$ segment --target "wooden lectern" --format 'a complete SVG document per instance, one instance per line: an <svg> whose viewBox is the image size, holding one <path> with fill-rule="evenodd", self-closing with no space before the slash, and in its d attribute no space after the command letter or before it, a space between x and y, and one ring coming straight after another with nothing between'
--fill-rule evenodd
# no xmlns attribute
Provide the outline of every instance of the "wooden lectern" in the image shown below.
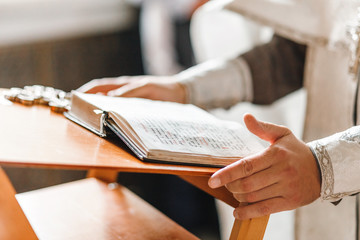
<svg viewBox="0 0 360 240"><path fill-rule="evenodd" d="M28 236L34 236L34 231L38 237L46 236L52 239L63 239L61 235L56 238L54 234L64 234L65 239L117 239L122 236L126 239L153 239L197 239L193 235L163 215L123 187L112 183L116 180L117 172L136 172L170 174L178 176L213 196L235 207L239 204L225 188L213 189L208 187L207 182L211 174L215 172L216 168L148 163L139 160L115 143L99 137L63 117L63 115L51 112L48 108L40 106L27 107L15 103L9 106L0 105L0 164L4 166L35 167L65 169L83 169L88 170L88 179L83 180L21 194L17 197L33 229L26 227ZM230 239L238 239L251 240L262 239L268 220L268 216L244 221L235 221ZM8 182L0 171L0 188ZM66 232L69 226L75 226L81 233ZM14 205L13 197L14 191L7 191L9 202ZM29 225L19 209L17 215L23 219L24 226ZM7 218L2 213L0 218ZM44 209L44 205L51 206ZM80 217L81 221L74 220ZM79 222L84 223L78 227ZM64 213L67 218L63 218Z"/></svg>

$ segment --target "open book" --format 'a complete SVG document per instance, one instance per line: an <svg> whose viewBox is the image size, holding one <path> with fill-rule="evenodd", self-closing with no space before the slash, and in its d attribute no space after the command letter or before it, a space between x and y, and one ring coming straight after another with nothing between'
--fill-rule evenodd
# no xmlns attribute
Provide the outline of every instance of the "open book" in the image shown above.
<svg viewBox="0 0 360 240"><path fill-rule="evenodd" d="M70 111L66 113L66 117L99 135L105 137L109 128L114 133L142 160L212 166L225 166L243 157L263 149L262 145L243 127L239 123L220 120L203 110L192 105L135 98L120 98L73 92Z"/></svg>

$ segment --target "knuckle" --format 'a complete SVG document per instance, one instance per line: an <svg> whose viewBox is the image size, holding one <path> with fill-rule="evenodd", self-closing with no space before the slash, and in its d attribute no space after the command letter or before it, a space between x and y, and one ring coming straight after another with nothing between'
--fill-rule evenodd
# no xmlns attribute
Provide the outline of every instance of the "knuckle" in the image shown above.
<svg viewBox="0 0 360 240"><path fill-rule="evenodd" d="M271 159L275 156L276 156L278 149L279 148L275 145L273 145L271 146L265 150L263 156L264 154L264 158Z"/></svg>
<svg viewBox="0 0 360 240"><path fill-rule="evenodd" d="M277 149L277 154L278 158L283 159L287 159L288 155L288 152L285 148L279 147Z"/></svg>
<svg viewBox="0 0 360 240"><path fill-rule="evenodd" d="M254 184L250 181L246 179L242 179L240 180L236 180L225 185L227 189L231 192L236 193L247 193L252 191L254 187Z"/></svg>
<svg viewBox="0 0 360 240"><path fill-rule="evenodd" d="M260 207L259 205L258 212L261 216L268 215L271 213L271 210L269 206L265 205L261 205Z"/></svg>
<svg viewBox="0 0 360 240"><path fill-rule="evenodd" d="M226 187L228 191L235 193L238 192L236 190L236 186L235 188L234 183L227 183L229 184L225 184L225 188Z"/></svg>
<svg viewBox="0 0 360 240"><path fill-rule="evenodd" d="M244 192L249 192L253 190L253 183L249 181L246 179L242 180L239 184L239 188Z"/></svg>
<svg viewBox="0 0 360 240"><path fill-rule="evenodd" d="M282 159L286 159L288 157L288 153L286 149L282 147L277 145L274 145L270 148L272 148L272 154L276 156L276 158Z"/></svg>
<svg viewBox="0 0 360 240"><path fill-rule="evenodd" d="M245 202L245 201L242 194L236 193L233 194L233 195L235 199L239 202Z"/></svg>
<svg viewBox="0 0 360 240"><path fill-rule="evenodd" d="M297 178L297 173L298 173L295 167L294 167L290 165L288 165L284 170L284 172L285 178L290 179L288 178L295 179ZM290 184L294 184L296 182L291 181Z"/></svg>
<svg viewBox="0 0 360 240"><path fill-rule="evenodd" d="M256 195L252 193L243 194L239 193L234 193L233 195L235 199L239 202L244 203L252 203L257 201Z"/></svg>
<svg viewBox="0 0 360 240"><path fill-rule="evenodd" d="M246 193L244 197L245 201L250 203L255 202L257 201L257 197L255 193Z"/></svg>
<svg viewBox="0 0 360 240"><path fill-rule="evenodd" d="M239 177L237 171L229 171L228 174L223 176L223 177L226 182L230 182L233 184L229 184L233 187L236 187L237 182L235 182L238 178L239 180Z"/></svg>
<svg viewBox="0 0 360 240"><path fill-rule="evenodd" d="M233 213L234 217L238 219L247 219L247 215L248 215L247 211L244 209L242 209L236 208Z"/></svg>
<svg viewBox="0 0 360 240"><path fill-rule="evenodd" d="M247 159L244 159L242 162L242 167L244 176L248 176L252 174L253 172L253 165L251 161Z"/></svg>
<svg viewBox="0 0 360 240"><path fill-rule="evenodd" d="M230 182L226 184L226 188L230 191L236 193L241 193L240 184L240 180L235 180L231 181L232 180L229 178L225 180L227 180L230 181L232 182Z"/></svg>
<svg viewBox="0 0 360 240"><path fill-rule="evenodd" d="M283 165L282 172L284 178L287 179L292 179L293 181L288 182L290 183L294 182L294 178L295 179L298 179L298 170L295 164L289 160L283 161Z"/></svg>

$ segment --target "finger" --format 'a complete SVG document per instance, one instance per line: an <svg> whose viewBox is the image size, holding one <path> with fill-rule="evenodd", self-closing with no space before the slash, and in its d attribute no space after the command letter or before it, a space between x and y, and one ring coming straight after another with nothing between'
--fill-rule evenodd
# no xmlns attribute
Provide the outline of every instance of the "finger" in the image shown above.
<svg viewBox="0 0 360 240"><path fill-rule="evenodd" d="M226 187L230 192L235 193L250 193L267 187L276 183L280 180L280 174L277 174L277 169L274 169L274 167L271 167L256 173L252 175L251 176L236 180L227 184L226 183Z"/></svg>
<svg viewBox="0 0 360 240"><path fill-rule="evenodd" d="M262 158L263 152L244 158L221 169L213 174L210 178L208 183L211 188L216 188L224 185L234 181L251 175L262 170L269 168L272 165L270 160L263 157Z"/></svg>
<svg viewBox="0 0 360 240"><path fill-rule="evenodd" d="M86 90L82 92L89 93L93 93L91 94L98 93L102 93L107 94L108 92L118 88L122 86L123 85L114 84L110 84L108 85L100 85L90 88L87 90Z"/></svg>
<svg viewBox="0 0 360 240"><path fill-rule="evenodd" d="M125 85L117 89L108 92L108 96L125 97L140 97L144 98L148 97L149 93L145 86L144 88L145 83L138 81L140 82L136 82Z"/></svg>
<svg viewBox="0 0 360 240"><path fill-rule="evenodd" d="M254 116L250 114L246 114L244 117L244 121L249 131L251 132L262 139L267 141L271 143L273 143L280 138L285 136L291 134L291 132L288 128L274 124L258 121Z"/></svg>
<svg viewBox="0 0 360 240"><path fill-rule="evenodd" d="M114 78L109 78L95 79L85 84L79 88L78 87L77 91L87 93L97 93L101 92L103 93L107 93L107 92L120 87L127 84L133 80L131 80L132 78L131 77L123 76L122 77Z"/></svg>
<svg viewBox="0 0 360 240"><path fill-rule="evenodd" d="M253 203L277 197L280 195L273 193L278 193L282 192L282 187L277 183L276 183L264 188L257 191L245 193L235 193L233 194L234 198L240 202L245 203Z"/></svg>
<svg viewBox="0 0 360 240"><path fill-rule="evenodd" d="M280 197L277 197L273 198L262 201L244 206L240 206L235 209L234 212L234 217L241 220L247 220L245 219L255 218L268 215L272 213L280 212L281 211L288 210L286 202L284 198Z"/></svg>

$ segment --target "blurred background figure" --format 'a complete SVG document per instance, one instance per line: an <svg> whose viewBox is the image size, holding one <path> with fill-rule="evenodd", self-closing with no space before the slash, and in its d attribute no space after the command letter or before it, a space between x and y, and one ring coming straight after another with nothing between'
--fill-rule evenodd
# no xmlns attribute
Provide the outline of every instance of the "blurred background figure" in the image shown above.
<svg viewBox="0 0 360 240"><path fill-rule="evenodd" d="M145 73L151 75L172 75L194 65L194 61L192 47L190 41L189 30L190 22L193 12L208 0L176 0L172 1L162 0L130 0L134 5L141 6L140 23L140 35L143 61Z"/></svg>

